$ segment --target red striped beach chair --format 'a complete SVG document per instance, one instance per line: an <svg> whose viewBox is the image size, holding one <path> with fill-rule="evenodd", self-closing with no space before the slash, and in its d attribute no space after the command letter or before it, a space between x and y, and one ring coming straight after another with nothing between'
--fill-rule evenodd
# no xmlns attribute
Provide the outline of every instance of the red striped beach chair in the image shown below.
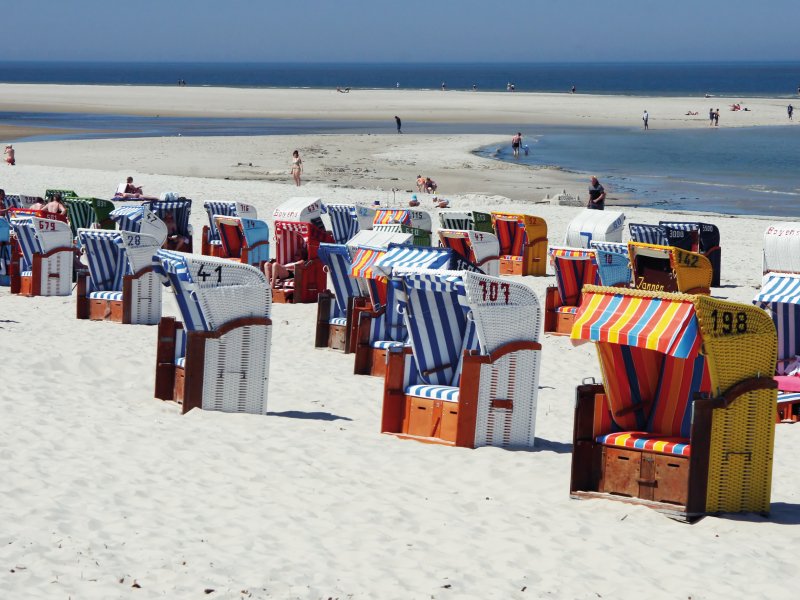
<svg viewBox="0 0 800 600"><path fill-rule="evenodd" d="M617 499L658 509L676 518L690 521L710 512L769 512L776 395L776 385L771 375L777 348L774 325L767 314L758 308L699 295L646 292L585 285L582 300L571 334L572 339L595 342L601 367L602 383L577 386L571 484L572 497Z"/></svg>
<svg viewBox="0 0 800 600"><path fill-rule="evenodd" d="M512 214L492 212L492 219L494 230L500 245L500 275L527 275L542 276L546 275L547 237L547 225L543 218L522 214Z"/></svg>
<svg viewBox="0 0 800 600"><path fill-rule="evenodd" d="M555 247L551 246L548 251L556 279L557 286L550 286L546 289L545 300L544 332L561 335L568 335L571 331L575 316L580 304L582 287L586 284L599 284L597 258L594 250L579 248Z"/></svg>
<svg viewBox="0 0 800 600"><path fill-rule="evenodd" d="M393 346L389 351L384 391L381 431L406 439L471 448L486 446L533 448L541 346L538 341L541 314L537 298L528 286L466 271L411 270L394 272L392 283L398 292L399 305L409 332L410 346Z"/></svg>

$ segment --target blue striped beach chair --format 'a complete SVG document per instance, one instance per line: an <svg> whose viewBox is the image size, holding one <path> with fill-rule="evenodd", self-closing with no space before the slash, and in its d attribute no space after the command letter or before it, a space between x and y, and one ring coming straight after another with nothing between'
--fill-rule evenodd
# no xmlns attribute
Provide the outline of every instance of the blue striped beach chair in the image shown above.
<svg viewBox="0 0 800 600"><path fill-rule="evenodd" d="M215 215L214 219L220 242L220 249L217 255L221 258L234 260L260 268L270 260L269 227L265 221L244 217L228 217Z"/></svg>
<svg viewBox="0 0 800 600"><path fill-rule="evenodd" d="M174 193L161 194L164 199L147 201L142 204L146 206L160 219L166 223L171 215L174 219L176 229L174 234L183 238L185 242L181 250L182 252L193 253L193 230L189 222L191 210L192 200L184 198L180 198ZM173 247L172 234L169 234L165 243L165 248Z"/></svg>
<svg viewBox="0 0 800 600"><path fill-rule="evenodd" d="M371 310L360 311L357 324L355 348L354 374L385 375L386 355L389 348L406 344L408 340L408 332L402 317L399 312L395 287L387 284L395 269L419 268L436 269L449 269L452 256L450 249L401 245L390 245L386 252L381 254L375 259L369 272L365 274L386 296L373 295Z"/></svg>
<svg viewBox="0 0 800 600"><path fill-rule="evenodd" d="M364 307L367 300L362 294L356 279L352 274L352 267L350 253L346 245L324 243L319 245L318 256L325 266L328 277L329 289L319 294L315 342L315 347L327 347L347 353L351 351L350 344L352 325L352 316L354 307Z"/></svg>
<svg viewBox="0 0 800 600"><path fill-rule="evenodd" d="M175 294L182 321L165 316L159 322L155 390L156 398L181 402L184 414L195 407L209 410L266 414L269 361L271 342L271 291L264 274L255 267L219 258L164 250L156 252L157 270L167 279Z"/></svg>
<svg viewBox="0 0 800 600"><path fill-rule="evenodd" d="M624 228L625 216L623 212L608 210L600 211L596 210L584 209L568 224L564 242L564 246L579 248L590 248L591 241L606 242L622 242L622 236Z"/></svg>
<svg viewBox="0 0 800 600"><path fill-rule="evenodd" d="M629 230L631 241L642 243L664 246L670 245L665 228L658 225L653 225L637 223L629 223Z"/></svg>
<svg viewBox="0 0 800 600"><path fill-rule="evenodd" d="M140 204L132 205L123 205L117 208L110 213L110 217L117 225L120 231L126 231L134 233L143 233L155 237L163 247L167 237L167 226L156 214L151 211L147 205Z"/></svg>
<svg viewBox="0 0 800 600"><path fill-rule="evenodd" d="M0 285L9 287L10 283L11 247L11 238L10 234L11 228L10 223L5 217L0 217Z"/></svg>
<svg viewBox="0 0 800 600"><path fill-rule="evenodd" d="M16 243L12 256L10 279L11 292L27 296L71 296L74 252L71 231L66 222L34 217L11 218L11 225L15 233Z"/></svg>
<svg viewBox="0 0 800 600"><path fill-rule="evenodd" d="M332 233L336 244L346 244L360 229L360 225L355 205L345 204L323 204L323 215L326 215L330 225L329 229Z"/></svg>
<svg viewBox="0 0 800 600"><path fill-rule="evenodd" d="M84 251L88 265L88 272L78 274L76 313L78 319L105 320L127 324L157 325L161 316L162 296L161 277L153 269L153 258L160 245L159 240L150 235L125 231L111 231L95 229L78 229L78 240Z"/></svg>
<svg viewBox="0 0 800 600"><path fill-rule="evenodd" d="M253 206L242 202L226 201L205 201L203 205L208 217L209 223L203 226L201 242L201 253L205 255L214 256L220 256L221 248L221 244L216 224L214 219L215 215L234 217L244 217L253 219L257 219L257 211Z"/></svg>
<svg viewBox="0 0 800 600"><path fill-rule="evenodd" d="M603 242L591 241L590 248L594 250L597 256L598 274L601 285L606 286L611 286L630 287L631 283L631 268L627 244L611 242Z"/></svg>
<svg viewBox="0 0 800 600"><path fill-rule="evenodd" d="M541 348L538 339L541 326L541 310L535 294L525 285L467 271L408 270L394 272L392 283L397 290L399 307L409 332L410 345L390 347L384 392L381 431L406 438L471 448L488 445L533 448Z"/></svg>

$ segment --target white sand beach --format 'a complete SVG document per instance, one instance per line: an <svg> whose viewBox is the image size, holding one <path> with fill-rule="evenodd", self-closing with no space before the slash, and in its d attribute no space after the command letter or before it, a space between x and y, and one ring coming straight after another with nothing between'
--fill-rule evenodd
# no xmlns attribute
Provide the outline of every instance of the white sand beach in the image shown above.
<svg viewBox="0 0 800 600"><path fill-rule="evenodd" d="M23 298L0 286L0 424L0 524L0 598L214 598L437 598L655 598L660 599L795 598L796 548L800 547L800 482L795 472L800 449L800 426L780 425L776 428L771 515L709 516L690 526L646 508L602 500L577 501L569 498L574 391L585 377L601 378L593 346L574 347L564 337L544 336L534 451L468 450L405 441L379 433L383 380L352 374L354 356L313 348L316 305L275 305L267 417L195 411L181 417L179 406L153 399L157 328L76 320L75 297ZM46 188L74 189L82 195L108 198L128 174L150 194L173 190L197 202L191 217L197 245L205 217L204 200L239 200L253 204L269 224L274 207L292 196L317 196L325 200L407 204L417 173L432 174L455 208L527 212L547 219L550 244L561 244L568 221L581 209L537 203L562 189L585 196L584 176L491 161L470 154L477 146L508 142L493 135L361 135L190 138L186 137L17 143L17 167L0 166L0 186L8 193L42 195ZM0 85L0 109L342 119L405 118L507 123L526 121L595 125L639 122L643 99L560 95L370 91L269 90ZM719 226L722 237L722 286L712 294L749 304L760 284L762 235L772 218L701 215ZM646 108L675 127L693 126L715 99L646 98ZM751 99L751 113L730 113L731 123L770 125L785 117L777 100ZM306 168L301 189L289 184L291 150L299 149ZM676 213L626 207L627 220L652 223ZM521 278L541 298L555 277ZM164 315L179 315L170 291L165 294ZM701 111L699 117L681 116L689 109Z"/></svg>

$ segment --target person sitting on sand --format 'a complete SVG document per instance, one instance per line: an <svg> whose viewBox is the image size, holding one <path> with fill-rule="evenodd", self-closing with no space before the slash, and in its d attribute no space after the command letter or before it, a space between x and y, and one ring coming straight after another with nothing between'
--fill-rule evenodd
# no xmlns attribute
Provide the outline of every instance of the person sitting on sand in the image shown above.
<svg viewBox="0 0 800 600"><path fill-rule="evenodd" d="M142 195L142 186L134 186L133 179L130 175L126 180L126 184L125 188L124 193L137 194Z"/></svg>
<svg viewBox="0 0 800 600"><path fill-rule="evenodd" d="M52 199L42 208L47 212L61 214L66 214L67 210L62 202L61 193L57 193L52 196Z"/></svg>
<svg viewBox="0 0 800 600"><path fill-rule="evenodd" d="M416 194L412 194L411 198L409 201L409 206L414 207L416 207L420 205L420 203L418 199Z"/></svg>
<svg viewBox="0 0 800 600"><path fill-rule="evenodd" d="M694 116L698 115L698 113L697 111L693 111L689 110L691 111L687 111L686 116Z"/></svg>
<svg viewBox="0 0 800 600"><path fill-rule="evenodd" d="M433 193L437 190L437 185L435 181L434 181L429 177L427 177L425 181L425 191L428 193Z"/></svg>
<svg viewBox="0 0 800 600"><path fill-rule="evenodd" d="M189 244L189 239L185 236L179 233L176 222L174 213L170 211L164 215L164 222L167 227L167 234L166 245L168 249L180 251Z"/></svg>
<svg viewBox="0 0 800 600"><path fill-rule="evenodd" d="M284 265L273 260L264 264L264 272L269 282L271 287L281 287L281 282L294 277L296 267L307 261L308 257L308 251L304 246L295 251L292 257L292 262Z"/></svg>
<svg viewBox="0 0 800 600"><path fill-rule="evenodd" d="M433 199L434 207L439 208L445 208L449 207L449 200L445 199L441 199L436 196L433 196L432 201Z"/></svg>

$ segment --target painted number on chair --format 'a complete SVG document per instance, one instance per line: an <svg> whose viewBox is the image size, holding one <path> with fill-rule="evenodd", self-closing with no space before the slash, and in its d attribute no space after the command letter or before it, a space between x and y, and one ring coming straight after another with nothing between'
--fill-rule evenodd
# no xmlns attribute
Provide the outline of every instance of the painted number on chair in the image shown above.
<svg viewBox="0 0 800 600"><path fill-rule="evenodd" d="M145 220L149 223L154 223L160 219L153 213L148 211L145 215Z"/></svg>
<svg viewBox="0 0 800 600"><path fill-rule="evenodd" d="M747 314L743 312L719 311L715 309L711 312L713 331L715 332L720 331L724 334L738 333L742 334L747 332Z"/></svg>
<svg viewBox="0 0 800 600"><path fill-rule="evenodd" d="M222 267L221 265L214 268L212 272L205 271L204 267L205 265L201 264L197 272L197 277L201 279L205 283L208 278L213 276L214 273L216 273L216 283L221 283L221 277Z"/></svg>
<svg viewBox="0 0 800 600"><path fill-rule="evenodd" d="M55 231L56 227L55 222L49 221L43 221L39 220L38 225L39 229L43 231Z"/></svg>
<svg viewBox="0 0 800 600"><path fill-rule="evenodd" d="M677 257L678 263L688 267L697 267L699 257L696 255L682 252L678 252Z"/></svg>
<svg viewBox="0 0 800 600"><path fill-rule="evenodd" d="M499 293L502 293L505 305L509 303L510 295L510 285L507 283L500 283L493 281L489 282L483 281L479 281L482 292L483 302L496 302L498 299Z"/></svg>

